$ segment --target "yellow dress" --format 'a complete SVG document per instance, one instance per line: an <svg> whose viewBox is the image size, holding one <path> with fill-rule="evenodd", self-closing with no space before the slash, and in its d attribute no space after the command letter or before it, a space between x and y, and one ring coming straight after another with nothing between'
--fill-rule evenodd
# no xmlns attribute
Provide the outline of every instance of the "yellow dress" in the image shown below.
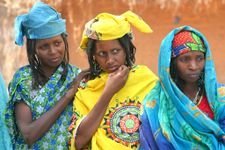
<svg viewBox="0 0 225 150"><path fill-rule="evenodd" d="M124 87L117 93L113 96L109 104L105 114L103 118L99 127L89 143L88 148L94 150L101 150L105 149L110 150L118 150L122 149L124 150L137 149L139 146L139 133L140 119L139 119L141 103L146 95L155 85L158 79L155 74L150 71L146 66L141 66L137 65L131 69L126 83ZM75 138L74 139L75 130L84 117L88 114L97 102L103 91L106 82L108 78L108 73L102 73L98 79L98 77L93 80L89 81L80 88L79 88L74 101L73 112L74 110L74 119L70 127L73 135L71 141L71 145L70 150L75 150L74 146Z"/></svg>

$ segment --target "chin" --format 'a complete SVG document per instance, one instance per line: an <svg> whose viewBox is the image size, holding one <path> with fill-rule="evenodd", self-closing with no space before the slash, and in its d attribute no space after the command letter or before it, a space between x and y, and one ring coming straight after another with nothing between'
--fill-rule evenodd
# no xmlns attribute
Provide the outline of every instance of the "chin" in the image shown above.
<svg viewBox="0 0 225 150"><path fill-rule="evenodd" d="M54 64L48 65L52 68L58 68L59 67L61 63L56 63L58 64Z"/></svg>
<svg viewBox="0 0 225 150"><path fill-rule="evenodd" d="M186 80L187 83L197 83L198 81L198 79L194 80Z"/></svg>

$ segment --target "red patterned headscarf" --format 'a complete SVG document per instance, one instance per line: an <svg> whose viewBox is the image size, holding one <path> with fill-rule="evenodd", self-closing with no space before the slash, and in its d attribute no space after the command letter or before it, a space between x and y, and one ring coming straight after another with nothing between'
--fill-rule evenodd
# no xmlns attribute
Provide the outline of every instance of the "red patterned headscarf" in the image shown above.
<svg viewBox="0 0 225 150"><path fill-rule="evenodd" d="M206 50L204 45L202 41L199 36L198 36L193 32L184 30L180 32L175 35L172 44L172 58L174 58L182 54L187 53L191 51L199 51L205 53Z"/></svg>

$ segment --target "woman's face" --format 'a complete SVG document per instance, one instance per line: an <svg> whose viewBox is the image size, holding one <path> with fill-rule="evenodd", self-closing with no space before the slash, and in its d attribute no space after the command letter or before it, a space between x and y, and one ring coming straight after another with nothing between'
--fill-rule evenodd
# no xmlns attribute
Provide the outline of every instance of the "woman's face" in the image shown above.
<svg viewBox="0 0 225 150"><path fill-rule="evenodd" d="M51 38L38 40L37 39L36 48L36 53L41 65L41 66L44 70L47 69L54 69L60 65L63 60L65 53L65 44L61 35L56 36Z"/></svg>
<svg viewBox="0 0 225 150"><path fill-rule="evenodd" d="M185 82L188 83L192 83L197 82L200 76L202 71L203 71L205 64L205 57L203 52L196 51L192 51L181 55L176 58L176 62L178 74L181 79Z"/></svg>
<svg viewBox="0 0 225 150"><path fill-rule="evenodd" d="M121 45L120 44L118 40L107 40L105 41L97 41L95 46L96 52L95 50L94 56L97 62L100 66L102 70L108 73L111 73L117 70L120 66L125 64L126 56L125 51Z"/></svg>

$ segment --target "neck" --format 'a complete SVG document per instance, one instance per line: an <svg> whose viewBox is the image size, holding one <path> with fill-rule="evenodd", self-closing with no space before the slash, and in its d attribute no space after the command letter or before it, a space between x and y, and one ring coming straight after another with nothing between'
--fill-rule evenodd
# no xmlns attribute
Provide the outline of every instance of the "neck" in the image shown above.
<svg viewBox="0 0 225 150"><path fill-rule="evenodd" d="M180 85L181 91L188 97L192 100L196 97L196 93L197 94L199 90L198 83L187 83Z"/></svg>
<svg viewBox="0 0 225 150"><path fill-rule="evenodd" d="M57 68L52 68L46 67L48 68L44 67L41 67L46 77L49 78L52 76Z"/></svg>

